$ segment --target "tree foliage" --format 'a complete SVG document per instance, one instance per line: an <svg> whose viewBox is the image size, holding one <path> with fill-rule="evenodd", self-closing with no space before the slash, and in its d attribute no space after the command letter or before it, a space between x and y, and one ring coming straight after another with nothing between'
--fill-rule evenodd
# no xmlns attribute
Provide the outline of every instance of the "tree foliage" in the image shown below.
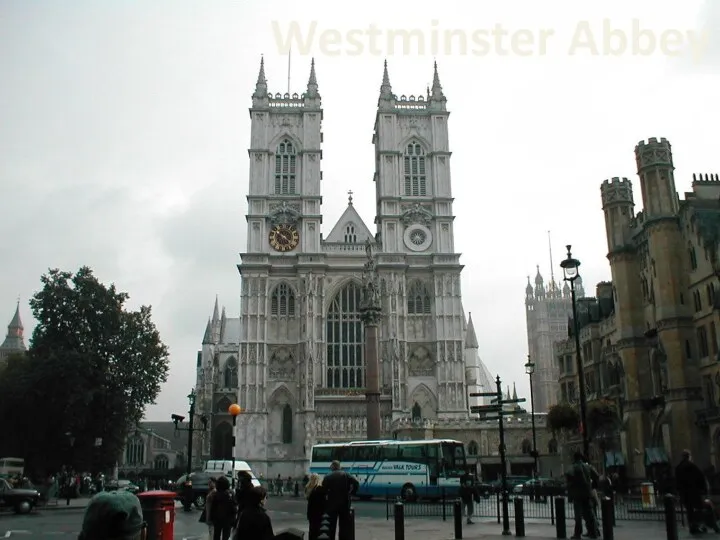
<svg viewBox="0 0 720 540"><path fill-rule="evenodd" d="M36 323L27 355L9 362L0 380L0 424L4 433L12 434L0 441L0 454L25 457L30 467L37 471L53 471L66 464L81 470L106 470L114 465L123 446L129 429L141 420L146 406L153 403L167 378L168 366L168 351L151 319L151 307L142 306L136 311L125 310L127 294L101 284L88 267L82 267L75 274L53 269L41 277L42 289L34 295L30 303Z"/></svg>
<svg viewBox="0 0 720 540"><path fill-rule="evenodd" d="M563 431L570 432L574 432L578 430L580 422L580 416L575 407L567 403L560 403L550 407L547 416L547 426L549 430L556 434Z"/></svg>
<svg viewBox="0 0 720 540"><path fill-rule="evenodd" d="M615 428L619 423L618 410L614 401L603 399L597 401L593 401L588 404L586 413L587 417L588 431L588 437L593 438L606 430Z"/></svg>

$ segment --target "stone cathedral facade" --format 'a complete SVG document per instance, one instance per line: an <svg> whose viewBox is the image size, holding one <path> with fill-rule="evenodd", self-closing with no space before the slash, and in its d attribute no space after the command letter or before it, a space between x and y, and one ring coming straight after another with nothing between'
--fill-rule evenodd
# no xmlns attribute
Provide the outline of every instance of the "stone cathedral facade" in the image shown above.
<svg viewBox="0 0 720 540"><path fill-rule="evenodd" d="M435 67L433 83L426 96L396 96L385 64L374 127L376 212L374 233L357 212L350 196L344 213L326 236L322 234L322 104L313 61L304 94L270 94L262 61L251 106L247 225L247 245L238 268L241 275L240 318L230 319L217 304L207 327L197 365L199 406L211 414L211 434L200 442L203 455L219 458L232 456L232 425L226 407L237 401L244 411L237 419L235 457L249 462L259 473L269 477L305 474L313 443L366 438L364 334L359 310L363 267L369 245L374 253L381 284L384 314L380 329L381 409L383 435L392 438L396 427L414 421L468 421L469 413L468 391L480 384L489 386L487 370L480 363L476 336L464 313L461 292L461 264L454 243L447 102Z"/></svg>

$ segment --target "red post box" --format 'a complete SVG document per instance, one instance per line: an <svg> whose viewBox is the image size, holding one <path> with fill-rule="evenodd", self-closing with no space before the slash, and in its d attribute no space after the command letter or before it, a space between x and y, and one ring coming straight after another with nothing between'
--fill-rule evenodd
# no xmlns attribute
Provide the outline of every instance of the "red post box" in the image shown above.
<svg viewBox="0 0 720 540"><path fill-rule="evenodd" d="M144 519L147 524L147 540L173 540L174 531L175 509L175 493L167 491L149 491L138 494L143 512Z"/></svg>

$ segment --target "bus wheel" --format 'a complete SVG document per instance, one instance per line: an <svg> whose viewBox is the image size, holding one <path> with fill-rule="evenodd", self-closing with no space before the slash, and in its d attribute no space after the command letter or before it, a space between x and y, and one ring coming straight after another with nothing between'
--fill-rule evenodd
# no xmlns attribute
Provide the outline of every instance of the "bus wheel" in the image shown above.
<svg viewBox="0 0 720 540"><path fill-rule="evenodd" d="M414 502L417 498L417 494L414 486L408 483L403 486L401 492L401 496L404 501L409 502Z"/></svg>

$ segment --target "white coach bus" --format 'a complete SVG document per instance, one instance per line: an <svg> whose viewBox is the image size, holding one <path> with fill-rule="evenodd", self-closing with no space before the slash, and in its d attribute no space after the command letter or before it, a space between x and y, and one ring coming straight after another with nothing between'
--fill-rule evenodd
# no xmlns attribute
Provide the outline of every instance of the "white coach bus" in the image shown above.
<svg viewBox="0 0 720 540"><path fill-rule="evenodd" d="M392 496L399 496L411 502L419 497L428 498L453 497L458 496L461 478L467 471L465 453L463 443L455 440L433 439L431 440L399 441L395 440L375 441L363 441L343 443L319 444L312 447L310 473L316 473L322 476L329 472L331 461L338 460L345 471L354 476L361 483L357 495L361 498Z"/></svg>

